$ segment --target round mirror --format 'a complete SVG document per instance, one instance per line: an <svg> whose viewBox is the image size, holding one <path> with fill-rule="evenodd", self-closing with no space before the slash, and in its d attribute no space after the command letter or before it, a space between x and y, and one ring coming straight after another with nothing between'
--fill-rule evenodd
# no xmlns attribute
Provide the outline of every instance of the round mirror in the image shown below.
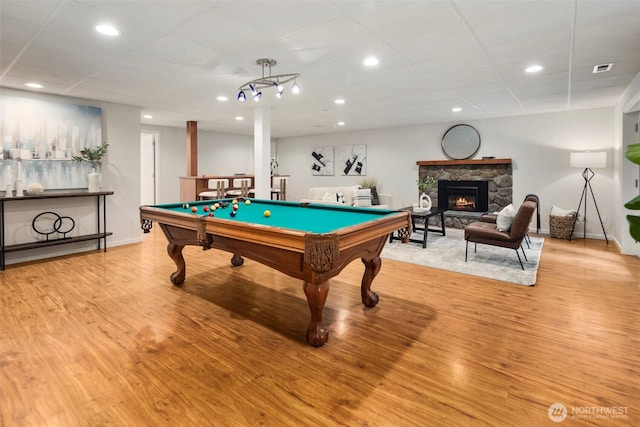
<svg viewBox="0 0 640 427"><path fill-rule="evenodd" d="M459 124L448 129L445 133L442 139L442 150L448 158L456 160L468 159L473 157L478 151L480 147L480 135L476 129L469 125L463 124Z"/></svg>

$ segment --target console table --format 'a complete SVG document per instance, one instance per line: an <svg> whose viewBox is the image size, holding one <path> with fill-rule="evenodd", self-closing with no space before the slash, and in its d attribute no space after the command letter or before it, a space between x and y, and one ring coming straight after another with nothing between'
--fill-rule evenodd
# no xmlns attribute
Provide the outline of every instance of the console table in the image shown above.
<svg viewBox="0 0 640 427"><path fill-rule="evenodd" d="M6 253L64 244L85 241L97 240L97 250L101 249L101 243L104 242L104 250L106 253L107 247L106 237L114 234L106 231L106 196L114 194L113 191L90 192L86 191L68 191L66 192L46 192L36 195L27 195L20 197L0 197L0 270L5 270L5 257ZM77 236L57 238L18 244L9 245L5 245L5 204L16 203L25 201L70 198L76 198L78 197L86 197L95 198L96 206L97 232L95 233Z"/></svg>

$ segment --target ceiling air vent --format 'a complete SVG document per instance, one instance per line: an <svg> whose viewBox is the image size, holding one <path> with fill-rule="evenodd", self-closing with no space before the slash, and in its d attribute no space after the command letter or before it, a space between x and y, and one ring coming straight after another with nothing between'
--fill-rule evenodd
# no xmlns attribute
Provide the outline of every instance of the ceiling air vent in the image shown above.
<svg viewBox="0 0 640 427"><path fill-rule="evenodd" d="M593 71L594 75L596 73L600 73L609 71L612 67L613 63L608 63L610 64L602 64L594 66Z"/></svg>

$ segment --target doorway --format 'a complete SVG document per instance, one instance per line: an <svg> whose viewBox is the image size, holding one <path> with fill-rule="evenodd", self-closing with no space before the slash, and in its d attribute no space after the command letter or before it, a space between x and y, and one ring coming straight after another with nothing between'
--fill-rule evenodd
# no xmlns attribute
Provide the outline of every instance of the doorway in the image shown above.
<svg viewBox="0 0 640 427"><path fill-rule="evenodd" d="M159 151L161 132L152 130L141 130L140 155L141 162L140 166L141 176L141 196L140 205L153 205L157 203L159 189L157 184L156 173L158 161L157 154Z"/></svg>

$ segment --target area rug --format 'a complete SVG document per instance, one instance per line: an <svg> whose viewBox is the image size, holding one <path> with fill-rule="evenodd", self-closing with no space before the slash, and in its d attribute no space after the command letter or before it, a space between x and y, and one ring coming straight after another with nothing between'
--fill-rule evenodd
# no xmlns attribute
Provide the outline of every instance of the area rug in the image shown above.
<svg viewBox="0 0 640 427"><path fill-rule="evenodd" d="M523 242L528 261L520 254L524 267L523 271L514 250L486 245L478 244L476 253L473 242L469 244L468 262L465 262L465 243L463 230L453 229L447 229L447 236L429 233L425 250L420 243L408 243L404 244L397 240L386 244L380 257L445 270L477 276L528 286L535 285L540 256L544 239L537 237L531 237L530 248ZM421 235L413 233L412 239L421 239Z"/></svg>

